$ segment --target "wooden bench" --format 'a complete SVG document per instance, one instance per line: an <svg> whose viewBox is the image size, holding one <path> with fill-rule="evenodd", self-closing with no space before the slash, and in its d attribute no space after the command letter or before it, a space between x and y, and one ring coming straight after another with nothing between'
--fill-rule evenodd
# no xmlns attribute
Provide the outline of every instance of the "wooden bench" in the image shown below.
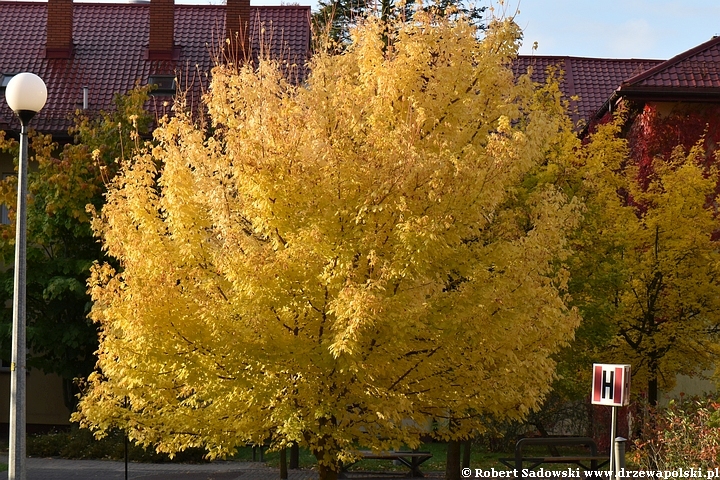
<svg viewBox="0 0 720 480"><path fill-rule="evenodd" d="M391 460L399 462L410 470L406 477L415 478L424 476L419 467L433 456L431 452L405 451L397 451L374 453L371 451L364 450L357 452L361 460ZM340 475L340 478L345 478L346 468L351 465L345 465Z"/></svg>
<svg viewBox="0 0 720 480"><path fill-rule="evenodd" d="M574 464L586 470L597 470L609 463L609 456L597 455L597 446L594 440L588 437L544 437L540 438L522 438L516 444L514 458L499 458L502 463L515 471L515 477L524 478L522 474L523 469L532 470L543 464ZM523 449L528 446L547 446L553 454L547 456L531 455L523 456ZM557 447L578 447L585 447L589 450L589 454L561 454L557 451ZM526 462L530 465L525 466Z"/></svg>

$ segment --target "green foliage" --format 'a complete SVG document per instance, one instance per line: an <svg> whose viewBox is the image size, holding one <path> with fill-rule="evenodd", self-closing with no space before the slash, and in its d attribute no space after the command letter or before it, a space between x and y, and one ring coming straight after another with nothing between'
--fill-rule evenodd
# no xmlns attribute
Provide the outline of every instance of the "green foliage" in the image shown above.
<svg viewBox="0 0 720 480"><path fill-rule="evenodd" d="M584 204L583 218L571 241L575 251L570 260L570 303L579 309L583 319L572 342L556 356L558 377L542 410L528 417L533 425L551 426L556 413L587 398L591 379L591 363L596 362L631 364L633 369L633 393L646 393L652 403L658 396L658 391L672 388L677 374L696 375L716 365L720 353L717 334L720 321L720 260L717 236L720 226L716 212L717 196L717 158L713 150L718 132L716 120L710 121L717 108L685 107L668 117L658 114L657 109L647 107L628 129L627 112L621 112L608 123L601 126L577 148L578 155L572 163L557 163L542 173L568 195L578 197ZM578 408L576 418L582 419L582 409Z"/></svg>
<svg viewBox="0 0 720 480"><path fill-rule="evenodd" d="M646 392L652 404L656 401L660 389L672 388L676 374L695 375L712 367L719 357L717 328L720 323L720 255L715 234L720 227L715 211L717 168L707 162L702 140L687 151L681 146L673 149L669 156L637 159L621 131L626 118L621 113L610 123L602 126L579 148L578 163L564 165L557 178L567 195L575 195L584 201L585 209L582 223L572 241L575 253L568 262L571 268L570 291L572 302L581 312L583 319L573 342L559 357L557 392L575 400L586 396L593 362L631 364L633 369L633 392Z"/></svg>
<svg viewBox="0 0 720 480"><path fill-rule="evenodd" d="M29 172L28 187L30 196L27 215L27 330L29 351L28 366L57 374L65 379L66 404L72 407L71 383L74 377L89 375L96 361L97 329L87 318L91 302L85 285L92 263L104 258L101 246L93 236L87 206L99 207L104 201L106 185L118 170L119 160L126 157L132 150L137 132L146 132L150 122L142 108L147 98L147 89L138 89L116 99L117 110L91 119L78 112L73 130L76 142L60 147L47 136L31 134L31 165L37 165ZM8 267L13 265L15 242L14 208L18 181L13 175L0 182L0 198L8 207L11 223L0 227L0 256ZM0 270L0 303L5 304L13 299L13 268ZM3 357L9 358L12 310L0 309ZM3 138L0 148L17 156L17 143Z"/></svg>
<svg viewBox="0 0 720 480"><path fill-rule="evenodd" d="M464 0L434 0L425 5L415 0L383 0L379 2L366 0L320 0L318 4L319 10L313 14L313 23L317 37L329 43L324 46L332 51L342 51L352 43L352 30L368 17L375 17L379 18L388 25L402 21L412 21L415 14L419 11L456 19L461 16L470 20L479 30L484 28L484 13L487 7L479 7Z"/></svg>
<svg viewBox="0 0 720 480"><path fill-rule="evenodd" d="M73 427L69 430L28 436L27 449L28 455L32 457L58 457L70 459L105 459L120 460L124 458L124 435L122 431L114 430L101 439L96 439L89 430ZM163 463L167 462L190 463L206 462L205 453L202 449L189 449L170 458L169 455L138 446L130 442L128 446L129 460L133 462ZM424 463L422 468L423 472L444 471L447 444L440 442L430 442L419 445L418 451L428 451L434 456ZM407 467L388 461L362 460L349 467L348 471L408 472ZM471 454L471 465L475 468L489 469L493 467L497 468L501 454L488 453L480 444L474 443ZM240 446L231 458L233 461L248 462L259 459L259 451L251 446ZM314 468L317 463L315 457L307 450L301 448L299 452L299 468L304 469ZM271 467L279 468L280 451L266 451L264 453L264 463Z"/></svg>
<svg viewBox="0 0 720 480"><path fill-rule="evenodd" d="M44 457L60 457L70 459L106 459L119 460L124 459L125 451L125 437L123 432L117 430L110 432L105 438L97 439L87 430L72 427L69 431L59 431L46 434L30 435L27 440L27 452L29 456ZM205 453L202 449L189 449L180 453L171 459L167 454L158 453L152 450L128 443L128 460L135 462L147 462L158 463L169 462L198 463L206 461L204 457Z"/></svg>

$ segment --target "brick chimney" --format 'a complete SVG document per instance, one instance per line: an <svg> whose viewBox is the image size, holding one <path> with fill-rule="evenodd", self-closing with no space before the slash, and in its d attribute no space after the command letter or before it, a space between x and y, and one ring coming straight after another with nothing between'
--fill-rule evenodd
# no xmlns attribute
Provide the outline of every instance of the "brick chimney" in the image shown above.
<svg viewBox="0 0 720 480"><path fill-rule="evenodd" d="M47 17L46 58L70 58L73 50L73 40L72 36L73 24L73 0L48 0L47 9Z"/></svg>
<svg viewBox="0 0 720 480"><path fill-rule="evenodd" d="M153 60L169 60L173 58L174 40L174 0L150 0L150 27L149 40L148 59Z"/></svg>
<svg viewBox="0 0 720 480"><path fill-rule="evenodd" d="M249 58L249 49L246 44L246 39L251 35L250 24L250 0L227 0L226 9L226 23L225 30L226 38L230 38L231 44L230 53L237 58Z"/></svg>

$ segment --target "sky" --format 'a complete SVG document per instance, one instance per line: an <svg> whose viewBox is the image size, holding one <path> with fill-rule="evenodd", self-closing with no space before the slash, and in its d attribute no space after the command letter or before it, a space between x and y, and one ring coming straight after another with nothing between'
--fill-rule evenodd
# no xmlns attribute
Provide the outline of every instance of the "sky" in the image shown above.
<svg viewBox="0 0 720 480"><path fill-rule="evenodd" d="M607 58L628 58L669 59L710 39L715 35L720 35L720 0L504 0L476 0L481 5L492 5L496 12L512 15L518 12L515 18L525 33L521 54L533 54L533 44L537 41L538 47L534 53L540 55L562 55ZM317 8L316 0L251 0L252 5L265 5L287 3L297 3Z"/></svg>
<svg viewBox="0 0 720 480"><path fill-rule="evenodd" d="M720 34L720 0L689 0L679 1L643 0L508 0L508 7L519 10L516 20L525 33L521 54L532 54L534 42L538 42L537 55L563 55L608 58L630 58L669 59L690 49Z"/></svg>

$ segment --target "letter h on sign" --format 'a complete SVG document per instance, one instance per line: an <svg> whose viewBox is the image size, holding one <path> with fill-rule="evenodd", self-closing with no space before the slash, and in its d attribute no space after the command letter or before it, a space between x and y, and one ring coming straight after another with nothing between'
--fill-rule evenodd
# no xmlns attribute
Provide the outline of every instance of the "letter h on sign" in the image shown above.
<svg viewBox="0 0 720 480"><path fill-rule="evenodd" d="M624 406L629 404L630 378L630 365L593 364L593 371L592 404L612 406Z"/></svg>

